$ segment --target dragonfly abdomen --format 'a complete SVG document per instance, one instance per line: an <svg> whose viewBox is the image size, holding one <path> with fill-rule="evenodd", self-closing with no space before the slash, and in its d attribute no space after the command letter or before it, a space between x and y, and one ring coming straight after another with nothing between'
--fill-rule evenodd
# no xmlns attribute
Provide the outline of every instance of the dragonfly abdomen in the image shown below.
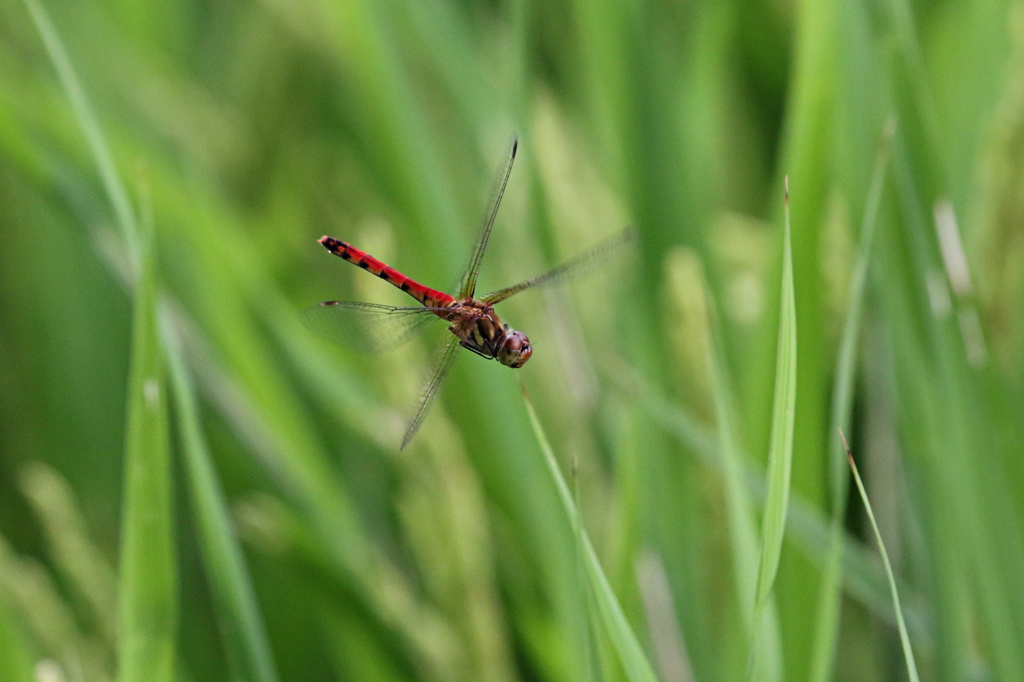
<svg viewBox="0 0 1024 682"><path fill-rule="evenodd" d="M325 235L318 240L329 252L375 275L407 293L423 305L427 307L447 308L454 302L454 298L443 292L426 287L365 252L343 241Z"/></svg>

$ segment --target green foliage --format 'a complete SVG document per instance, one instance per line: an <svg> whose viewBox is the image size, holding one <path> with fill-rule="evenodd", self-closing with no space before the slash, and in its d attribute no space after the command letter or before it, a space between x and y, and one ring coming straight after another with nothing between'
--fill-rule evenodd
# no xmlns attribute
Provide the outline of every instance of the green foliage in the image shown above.
<svg viewBox="0 0 1024 682"><path fill-rule="evenodd" d="M876 540L885 569L888 583L890 587L902 647L907 666L908 678L913 682L919 682L919 677L916 666L915 659L907 630L893 570L867 494L851 453L844 437L844 447L848 456L853 476L858 492L866 510L867 516Z"/></svg>
<svg viewBox="0 0 1024 682"><path fill-rule="evenodd" d="M24 2L0 8L0 644L0 678L316 680L710 679L895 679L917 669L923 679L1024 679L1024 589L1022 414L1024 377L1024 202L1024 14L1012 3L469 2L373 0L218 3ZM408 305L400 292L328 255L315 242L324 232L353 243L428 285L449 290L471 249L497 165L512 132L521 145L481 275L481 292L512 285L635 225L637 242L581 280L516 295L498 310L535 345L532 361L517 373L464 352L413 443L397 449L442 327L387 355L361 355L316 339L299 322L302 308L326 298ZM874 510L870 524L854 498L838 428L847 433ZM885 567L875 549L875 523L889 553ZM783 212L783 177L791 190L787 232Z"/></svg>

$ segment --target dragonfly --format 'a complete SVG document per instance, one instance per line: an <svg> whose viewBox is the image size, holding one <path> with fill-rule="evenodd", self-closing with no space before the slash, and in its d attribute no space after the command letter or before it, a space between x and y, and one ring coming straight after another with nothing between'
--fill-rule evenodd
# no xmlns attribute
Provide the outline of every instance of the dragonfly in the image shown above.
<svg viewBox="0 0 1024 682"><path fill-rule="evenodd" d="M325 301L306 309L303 316L306 326L322 336L362 351L383 350L410 337L432 318L449 322L450 337L446 335L413 418L405 432L401 446L404 451L421 426L460 349L466 349L485 359L493 359L512 369L522 368L532 356L533 348L527 335L502 320L493 306L531 287L562 281L607 260L636 235L628 229L560 266L511 286L477 297L475 293L481 265L517 153L518 140L514 139L489 206L483 228L461 280L457 296L425 286L349 243L326 235L317 240L328 252L363 269L409 294L419 306L395 306L353 301Z"/></svg>

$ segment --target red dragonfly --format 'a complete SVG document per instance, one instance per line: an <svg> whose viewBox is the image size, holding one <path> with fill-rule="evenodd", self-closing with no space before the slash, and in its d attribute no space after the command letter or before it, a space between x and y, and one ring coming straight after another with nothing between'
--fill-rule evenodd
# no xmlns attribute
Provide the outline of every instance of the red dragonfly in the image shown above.
<svg viewBox="0 0 1024 682"><path fill-rule="evenodd" d="M438 318L446 321L453 336L446 339L415 415L404 435L401 448L406 447L421 425L461 346L486 359L496 359L502 364L514 369L522 367L531 357L533 349L527 335L503 322L494 309L494 305L530 287L564 280L570 273L575 274L614 253L614 248L634 237L629 229L555 269L475 299L478 273L517 152L518 140L513 140L510 153L494 194L483 229L474 249L456 296L424 286L372 256L346 242L327 236L318 240L329 252L377 276L412 296L420 306L401 307L360 302L326 301L305 310L304 319L309 329L359 350L370 351L381 350L408 338L428 320Z"/></svg>

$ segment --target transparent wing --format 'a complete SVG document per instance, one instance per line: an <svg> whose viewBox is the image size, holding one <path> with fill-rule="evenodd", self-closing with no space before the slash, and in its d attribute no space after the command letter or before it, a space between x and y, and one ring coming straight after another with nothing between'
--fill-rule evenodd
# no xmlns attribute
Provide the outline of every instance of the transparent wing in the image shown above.
<svg viewBox="0 0 1024 682"><path fill-rule="evenodd" d="M403 451L420 428L441 386L460 350L459 339L452 334L451 338L443 341L433 372L424 390L416 412L404 435L401 447Z"/></svg>
<svg viewBox="0 0 1024 682"><path fill-rule="evenodd" d="M560 283L590 274L598 268L618 259L624 259L630 254L627 246L638 237L635 229L629 228L603 241L572 259L553 269L509 287L488 294L480 300L492 305L504 300L519 292L532 287Z"/></svg>
<svg viewBox="0 0 1024 682"><path fill-rule="evenodd" d="M482 233L478 239L459 288L459 297L473 297L481 264L495 220L510 174L516 155L519 140L513 136L508 160L500 176L492 197L489 210Z"/></svg>
<svg viewBox="0 0 1024 682"><path fill-rule="evenodd" d="M399 307L360 302L327 301L309 307L302 311L302 319L307 328L322 337L359 352L374 353L390 350L407 341L423 329L430 320L440 320L434 313L443 309L419 306Z"/></svg>

